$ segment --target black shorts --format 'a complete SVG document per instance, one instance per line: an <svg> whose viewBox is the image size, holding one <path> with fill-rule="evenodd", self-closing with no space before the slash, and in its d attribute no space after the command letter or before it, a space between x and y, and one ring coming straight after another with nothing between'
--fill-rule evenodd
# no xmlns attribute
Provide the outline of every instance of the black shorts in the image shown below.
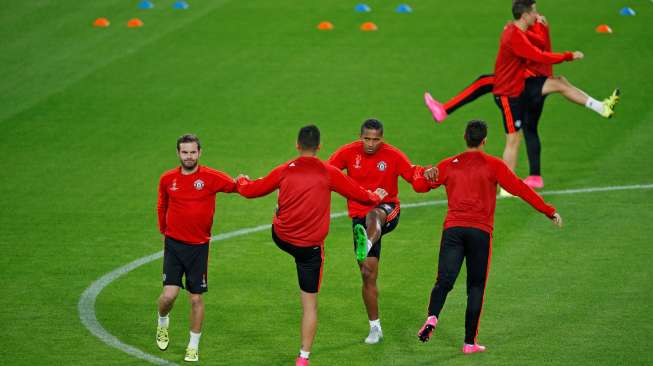
<svg viewBox="0 0 653 366"><path fill-rule="evenodd" d="M295 258L298 281L300 289L308 293L318 293L321 285L322 273L324 259L322 246L318 244L306 247L294 245L284 241L277 236L273 225L272 230L272 236L273 240L279 248L286 252Z"/></svg>
<svg viewBox="0 0 653 366"><path fill-rule="evenodd" d="M368 257L375 257L380 260L381 246L381 242L382 236L394 230L398 225L400 217L400 210L399 206L393 203L383 203L375 207L383 210L386 214L386 224L382 226L381 235L378 241L374 243L368 254ZM352 220L352 230L355 225L359 224L366 228L366 218L353 217ZM354 236L354 251L356 251L355 234Z"/></svg>
<svg viewBox="0 0 653 366"><path fill-rule="evenodd" d="M528 110L536 106L543 106L544 100L546 96L542 94L543 86L548 77L530 77L525 80L525 85L521 95L517 97L511 97L495 95L495 102L501 111L504 127L504 131L508 134L514 133L519 131L527 121L528 114ZM539 120L539 113L537 118Z"/></svg>
<svg viewBox="0 0 653 366"><path fill-rule="evenodd" d="M208 280L207 275L209 251L209 246L208 242L204 244L196 245L187 244L166 236L165 238L163 268L163 286L172 285L184 288L189 292L195 294L200 294L208 291ZM185 276L185 288L182 282L182 276Z"/></svg>

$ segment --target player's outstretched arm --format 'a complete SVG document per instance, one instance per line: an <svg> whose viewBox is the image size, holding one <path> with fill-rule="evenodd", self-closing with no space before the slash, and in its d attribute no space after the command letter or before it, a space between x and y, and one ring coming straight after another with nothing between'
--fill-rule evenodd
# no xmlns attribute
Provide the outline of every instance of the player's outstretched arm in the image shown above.
<svg viewBox="0 0 653 366"><path fill-rule="evenodd" d="M351 178L347 176L340 170L336 167L327 164L326 166L328 170L330 187L331 190L336 192L348 199L354 200L364 204L379 204L387 194L387 192L381 188L377 188L375 192L367 191Z"/></svg>
<svg viewBox="0 0 653 366"><path fill-rule="evenodd" d="M251 181L247 175L239 174L236 180L236 187L239 194L247 198L255 198L264 196L278 189L279 184L282 172L286 167L286 163L274 169L267 176Z"/></svg>
<svg viewBox="0 0 653 366"><path fill-rule="evenodd" d="M411 184L415 192L420 193L424 193L436 188L443 184L446 173L446 164L451 159L445 159L439 163L434 167L430 165L416 169Z"/></svg>
<svg viewBox="0 0 653 366"><path fill-rule="evenodd" d="M495 161L496 177L500 186L502 187L510 193L521 198L537 210L553 220L556 213L555 207L546 203L539 194L536 193L532 188L527 185L517 176L508 167L503 161L496 159Z"/></svg>

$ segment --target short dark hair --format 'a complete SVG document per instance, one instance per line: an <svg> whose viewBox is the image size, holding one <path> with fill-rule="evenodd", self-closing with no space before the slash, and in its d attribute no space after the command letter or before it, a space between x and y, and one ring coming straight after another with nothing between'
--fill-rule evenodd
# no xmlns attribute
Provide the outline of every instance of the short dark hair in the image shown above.
<svg viewBox="0 0 653 366"><path fill-rule="evenodd" d="M380 132L381 136L383 136L383 125L379 120L375 119L367 119L361 126L360 134L362 135L364 129L377 130Z"/></svg>
<svg viewBox="0 0 653 366"><path fill-rule="evenodd" d="M513 18L516 20L520 19L523 14L532 11L532 6L537 2L534 0L515 0L513 1L512 10Z"/></svg>
<svg viewBox="0 0 653 366"><path fill-rule="evenodd" d="M487 136L487 126L485 122L481 120L473 120L469 121L466 128L464 137L468 147L473 148L478 147L481 143Z"/></svg>
<svg viewBox="0 0 653 366"><path fill-rule="evenodd" d="M298 137L297 139L297 143L302 150L317 150L320 144L320 132L318 127L313 124L302 127L299 131Z"/></svg>
<svg viewBox="0 0 653 366"><path fill-rule="evenodd" d="M185 143L193 143L193 142L197 144L198 150L201 150L201 144L199 139L196 135L192 134L184 134L177 139L177 151L181 150L180 149L180 144Z"/></svg>

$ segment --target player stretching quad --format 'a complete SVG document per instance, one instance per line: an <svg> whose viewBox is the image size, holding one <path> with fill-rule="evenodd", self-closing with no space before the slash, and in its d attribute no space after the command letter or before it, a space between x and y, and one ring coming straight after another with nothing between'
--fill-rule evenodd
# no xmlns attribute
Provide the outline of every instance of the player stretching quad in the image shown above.
<svg viewBox="0 0 653 366"><path fill-rule="evenodd" d="M272 238L279 248L295 258L303 310L300 353L296 359L296 366L305 366L309 364L309 356L317 328L317 294L320 289L324 256L324 241L329 231L330 215L331 191L335 191L349 199L369 205L376 205L387 195L383 189L378 189L373 193L362 188L336 168L318 159L316 155L320 147L320 131L315 125L309 125L300 129L297 141L299 157L283 164L274 169L265 177L252 181L246 176L239 176L237 180L238 193L248 198L260 197L279 189L277 207L272 226Z"/></svg>
<svg viewBox="0 0 653 366"><path fill-rule="evenodd" d="M469 121L464 136L467 147L465 152L443 160L437 166L439 173L436 182L430 183L422 178L417 178L414 184L415 189L424 192L444 184L448 199L447 215L444 222L438 262L438 269L436 282L430 296L427 320L418 333L418 338L423 342L427 342L436 326L447 295L452 290L464 259L467 269L467 305L465 319L465 336L462 351L466 354L485 351L485 347L476 343L492 250L492 234L496 201L497 184L505 188L510 193L520 197L559 226L563 225L562 220L554 207L545 203L539 195L524 183L499 159L484 153L483 148L487 140L487 125L481 121Z"/></svg>
<svg viewBox="0 0 653 366"><path fill-rule="evenodd" d="M553 77L550 59L542 61L542 56L552 55L549 28L545 18L537 12L535 1L516 0L513 4L513 15L517 20L507 25L504 31L496 67L501 68L503 84L514 76L513 70L507 70L506 67L513 68L515 60L509 61L510 56L523 58L525 62L523 77L525 84L519 97L521 106L514 106L515 84L501 88L495 94L500 95L508 90L509 97L497 98L497 104L502 110L506 132L523 130L528 154L530 174L524 181L533 188L543 188L543 181L540 171L540 158L541 146L537 129L546 96L553 93L560 93L570 101L583 105L595 111L604 117L609 118L614 114L614 108L619 100L619 89L614 90L612 95L601 102L599 102L571 84L563 76ZM444 105L433 99L429 92L425 94L425 102L437 122L441 122L457 109L485 94L497 89L497 82L494 74L481 76L467 88L444 104ZM513 170L516 163L516 154L519 142L518 134L512 137L507 136L507 149L511 146L511 150L503 153ZM533 47L524 46L523 38L516 32L515 25L517 27ZM574 52L575 58L583 58L582 52ZM524 9L530 9L531 13L525 15ZM505 108L506 103L509 110L506 115ZM509 161L514 154L513 163ZM506 71L511 76L505 76ZM524 23L527 28L524 32Z"/></svg>
<svg viewBox="0 0 653 366"><path fill-rule="evenodd" d="M367 312L370 326L369 334L365 340L366 344L376 344L382 339L383 335L379 317L377 280L378 274L378 267L381 251L381 237L395 229L398 224L400 216L400 208L398 195L398 177L400 176L411 184L416 173L423 172L428 178L434 180L436 172L435 168L417 169L399 149L383 141L383 124L375 119L368 119L361 126L359 140L341 147L329 158L329 163L340 169L346 169L349 176L365 189L383 188L388 194L380 205L359 203L348 199L348 211L352 221L355 249L362 278L362 295Z"/></svg>
<svg viewBox="0 0 653 366"><path fill-rule="evenodd" d="M190 338L184 360L192 362L199 359L199 344L204 313L202 294L208 290L207 268L208 264L210 234L215 210L215 197L218 192L235 192L236 186L234 179L224 173L198 164L201 153L200 140L194 135L186 134L177 139L177 154L181 163L180 167L165 172L160 179L157 204L159 230L164 235L163 290L158 301L158 324L156 338L157 346L162 350L166 350L169 342L169 314L180 291L184 286L181 278L185 276L185 287L189 294L191 306L190 321Z"/></svg>

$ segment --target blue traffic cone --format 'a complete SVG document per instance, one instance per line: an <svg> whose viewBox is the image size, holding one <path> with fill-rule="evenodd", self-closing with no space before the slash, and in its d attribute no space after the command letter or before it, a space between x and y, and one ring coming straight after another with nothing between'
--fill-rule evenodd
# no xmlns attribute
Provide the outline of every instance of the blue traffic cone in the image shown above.
<svg viewBox="0 0 653 366"><path fill-rule="evenodd" d="M151 2L147 0L143 0L138 4L138 8L141 9L147 10L148 9L152 9L154 6L155 5Z"/></svg>
<svg viewBox="0 0 653 366"><path fill-rule="evenodd" d="M625 16L635 16L636 14L636 13L632 8L628 7L625 7L620 10L620 15Z"/></svg>
<svg viewBox="0 0 653 366"><path fill-rule="evenodd" d="M401 4L396 8L396 12L401 13L410 13L412 12L412 8L407 4Z"/></svg>
<svg viewBox="0 0 653 366"><path fill-rule="evenodd" d="M355 10L358 12L370 12L371 10L371 9L368 5L364 4L359 4L355 6Z"/></svg>
<svg viewBox="0 0 653 366"><path fill-rule="evenodd" d="M178 1L173 4L173 8L176 9L184 10L189 8L189 4L187 2L183 1Z"/></svg>

